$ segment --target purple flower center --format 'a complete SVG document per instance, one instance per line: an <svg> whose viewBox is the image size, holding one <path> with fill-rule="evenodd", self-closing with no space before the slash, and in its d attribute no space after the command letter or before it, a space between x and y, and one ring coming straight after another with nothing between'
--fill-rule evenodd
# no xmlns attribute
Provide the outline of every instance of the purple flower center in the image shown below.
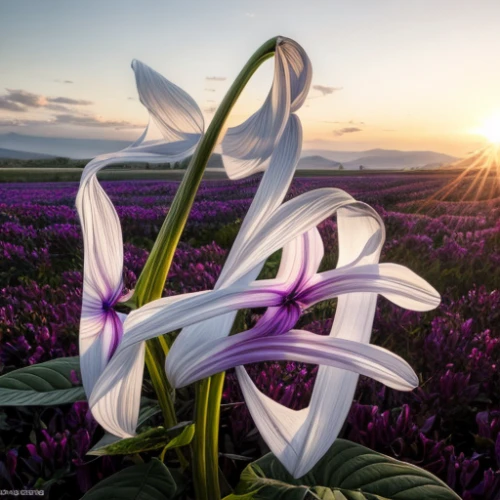
<svg viewBox="0 0 500 500"><path fill-rule="evenodd" d="M107 300L102 302L102 308L104 312L108 312L111 311L114 305L112 301Z"/></svg>

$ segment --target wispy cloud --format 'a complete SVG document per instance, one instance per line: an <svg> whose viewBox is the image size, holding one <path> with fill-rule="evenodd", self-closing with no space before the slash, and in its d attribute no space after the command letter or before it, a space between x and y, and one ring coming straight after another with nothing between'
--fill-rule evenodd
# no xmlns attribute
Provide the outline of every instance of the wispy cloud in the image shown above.
<svg viewBox="0 0 500 500"><path fill-rule="evenodd" d="M52 121L46 120L22 119L0 119L0 127L26 127L24 126L49 125L53 123Z"/></svg>
<svg viewBox="0 0 500 500"><path fill-rule="evenodd" d="M212 107L208 107L204 109L205 112L209 114L211 114L215 113L216 109L216 106L210 106Z"/></svg>
<svg viewBox="0 0 500 500"><path fill-rule="evenodd" d="M341 136L345 134L353 133L362 131L363 130L357 127L346 127L344 128L338 129L333 131L333 134L336 136Z"/></svg>
<svg viewBox="0 0 500 500"><path fill-rule="evenodd" d="M23 105L27 107L42 107L47 104L47 100L44 96L19 89L7 89L7 95L3 96L4 99L11 102Z"/></svg>
<svg viewBox="0 0 500 500"><path fill-rule="evenodd" d="M365 123L366 122L362 121L357 122L353 120L345 121L338 121L322 120L321 123L336 124L358 125L365 125Z"/></svg>
<svg viewBox="0 0 500 500"><path fill-rule="evenodd" d="M48 102L61 104L76 105L89 105L93 104L93 102L88 100L79 99L75 99L63 97L59 97L51 98L50 97L46 99Z"/></svg>
<svg viewBox="0 0 500 500"><path fill-rule="evenodd" d="M15 102L13 102L9 100L4 96L0 96L0 109L6 110L14 112L25 112L26 108L23 106Z"/></svg>
<svg viewBox="0 0 500 500"><path fill-rule="evenodd" d="M217 90L213 88L206 88L203 90L210 92L214 92Z"/></svg>
<svg viewBox="0 0 500 500"><path fill-rule="evenodd" d="M312 87L313 89L318 91L324 96L332 94L343 89L343 87L326 86L322 85L313 85Z"/></svg>
<svg viewBox="0 0 500 500"><path fill-rule="evenodd" d="M72 84L75 83L71 80L63 80L55 79L54 82L68 84Z"/></svg>
<svg viewBox="0 0 500 500"><path fill-rule="evenodd" d="M76 114L61 114L55 116L55 120L51 123L58 124L65 124L78 126L95 127L126 129L144 128L145 124L135 124L127 121L107 120L103 120L102 118L93 116Z"/></svg>
<svg viewBox="0 0 500 500"><path fill-rule="evenodd" d="M47 97L20 89L12 89L6 88L7 94L0 96L0 108L10 111L19 112L23 112L30 108L46 108L55 111L68 111L63 105L68 105L85 106L93 104L93 102L88 100L68 98L66 97Z"/></svg>
<svg viewBox="0 0 500 500"><path fill-rule="evenodd" d="M247 12L246 11L245 16L250 18L254 18L256 17L255 13Z"/></svg>
<svg viewBox="0 0 500 500"><path fill-rule="evenodd" d="M224 81L228 78L224 76L206 76L206 78L205 79L209 81Z"/></svg>
<svg viewBox="0 0 500 500"><path fill-rule="evenodd" d="M44 109L48 109L52 111L65 113L70 112L72 112L72 109L64 105L58 104L53 104L51 103L44 106Z"/></svg>

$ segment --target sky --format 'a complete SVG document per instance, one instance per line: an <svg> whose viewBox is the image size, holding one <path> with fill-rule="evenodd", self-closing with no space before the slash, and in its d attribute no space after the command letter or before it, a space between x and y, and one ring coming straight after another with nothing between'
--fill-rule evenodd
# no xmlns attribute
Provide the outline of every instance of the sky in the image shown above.
<svg viewBox="0 0 500 500"><path fill-rule="evenodd" d="M485 144L486 139L478 132L484 123L500 116L500 66L498 59L500 44L500 2L496 0L421 0L414 2L403 0L210 0L105 0L67 1L61 0L1 0L0 7L0 132L52 136L134 140L147 122L147 111L139 103L130 62L137 57L188 92L197 102L208 120L248 57L266 40L278 34L292 38L303 46L313 64L313 83L308 99L299 113L304 129L304 149L363 150L374 148L439 151L460 157ZM271 85L273 62L268 60L253 77L230 118L230 124L240 123L261 105Z"/></svg>

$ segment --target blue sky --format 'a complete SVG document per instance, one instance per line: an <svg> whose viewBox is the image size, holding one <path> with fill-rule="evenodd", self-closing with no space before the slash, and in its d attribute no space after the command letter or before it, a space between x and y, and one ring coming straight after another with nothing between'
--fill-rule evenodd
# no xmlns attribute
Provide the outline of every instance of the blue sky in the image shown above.
<svg viewBox="0 0 500 500"><path fill-rule="evenodd" d="M329 0L245 1L132 1L2 0L0 7L0 133L12 131L42 135L133 139L148 118L137 99L130 61L139 58L193 95L210 120L211 109L219 103L230 83L252 52L267 39L278 34L294 38L306 49L314 68L313 84L332 90L311 90L310 98L300 113L305 131L305 146L333 149L364 149L375 147L410 149L431 149L461 155L480 145L485 140L475 132L484 121L500 114L500 65L498 61L500 14L499 0L473 2L461 0L409 1L370 0L338 1ZM258 107L267 94L273 69L270 61L258 72L246 90L231 120L236 124ZM350 133L336 134L341 129L354 129ZM206 77L219 77L225 80L210 80Z"/></svg>

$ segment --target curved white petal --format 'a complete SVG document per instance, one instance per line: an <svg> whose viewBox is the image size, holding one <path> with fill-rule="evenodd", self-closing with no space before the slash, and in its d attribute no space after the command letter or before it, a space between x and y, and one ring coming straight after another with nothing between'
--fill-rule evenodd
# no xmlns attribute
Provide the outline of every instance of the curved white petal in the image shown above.
<svg viewBox="0 0 500 500"><path fill-rule="evenodd" d="M87 397L89 397L93 389L95 384L111 357L122 335L123 328L122 324L125 316L113 311L103 312L101 307L101 311L97 313L90 310L86 306L85 291L84 294L84 308L80 319L79 342L80 366L82 381Z"/></svg>
<svg viewBox="0 0 500 500"><path fill-rule="evenodd" d="M229 177L233 179L242 178L267 168L266 162L271 155L284 130L290 114L301 106L308 92L312 76L312 70L310 62L304 50L295 41L281 37L277 43L275 55L275 63L273 84L264 104L259 110L240 125L228 129L221 144L224 166Z"/></svg>
<svg viewBox="0 0 500 500"><path fill-rule="evenodd" d="M440 302L440 295L434 288L423 279L407 268L396 264L385 263L339 268L321 273L315 276L310 282L307 289L299 300L308 306L320 301L351 293L369 292L382 295L397 305L406 309L418 311L428 311L438 306Z"/></svg>
<svg viewBox="0 0 500 500"><path fill-rule="evenodd" d="M340 208L344 206L352 206L365 207L368 213L370 208L362 203L357 201L345 192L339 189L329 188L321 188L307 192L288 201L275 210L269 218L261 224L258 230L253 233L253 237L242 244L240 251L240 258L236 264L228 263L226 273L232 282L238 280L264 259L293 239L313 228Z"/></svg>
<svg viewBox="0 0 500 500"><path fill-rule="evenodd" d="M261 337L251 330L214 342L199 359L190 363L185 363L183 367L175 372L168 371L169 380L175 388L182 387L233 367L251 363L275 360L287 360L331 366L365 375L398 390L411 390L418 386L418 378L409 364L400 357L383 348L369 344L331 337L327 337L300 330L293 330L282 335Z"/></svg>
<svg viewBox="0 0 500 500"><path fill-rule="evenodd" d="M308 281L312 279L317 272L324 255L324 247L321 237L317 228L313 228L284 246L279 269L275 280L280 283L286 284L288 288L302 288Z"/></svg>
<svg viewBox="0 0 500 500"><path fill-rule="evenodd" d="M269 168L265 171L254 198L231 249L218 281L218 286L222 286L231 275L230 270L240 262L243 249L260 227L281 204L291 184L297 163L300 157L302 146L302 127L298 116L292 115L289 119L285 130L278 144L271 157ZM253 280L246 280L248 283Z"/></svg>
<svg viewBox="0 0 500 500"><path fill-rule="evenodd" d="M84 250L82 309L79 338L82 376L85 391L89 396L110 352L105 345L110 336L118 335L117 326L113 321L113 313L106 314L104 306L113 304L118 298L122 290L123 248L120 222L113 205L98 182L96 176L92 176L81 186L76 199L76 206L82 227Z"/></svg>
<svg viewBox="0 0 500 500"><path fill-rule="evenodd" d="M139 415L144 366L145 343L138 343L119 353L119 362L114 364L115 376L114 383L103 390L102 383L102 377L107 377L106 368L95 386L89 400L89 405L93 416L104 429L114 435L124 438L134 436Z"/></svg>
<svg viewBox="0 0 500 500"><path fill-rule="evenodd" d="M196 145L204 130L204 121L202 113L195 101L184 91L145 64L138 60L133 60L132 65L135 75L140 101L148 110L154 121L160 130L166 142L171 143L190 143L192 147Z"/></svg>
<svg viewBox="0 0 500 500"><path fill-rule="evenodd" d="M367 205L363 206L358 206L352 205L340 209L337 213L337 221L339 244L339 256L337 267L340 267L352 264L360 265L374 263L378 262L381 250L385 240L385 226L379 214L371 207Z"/></svg>

